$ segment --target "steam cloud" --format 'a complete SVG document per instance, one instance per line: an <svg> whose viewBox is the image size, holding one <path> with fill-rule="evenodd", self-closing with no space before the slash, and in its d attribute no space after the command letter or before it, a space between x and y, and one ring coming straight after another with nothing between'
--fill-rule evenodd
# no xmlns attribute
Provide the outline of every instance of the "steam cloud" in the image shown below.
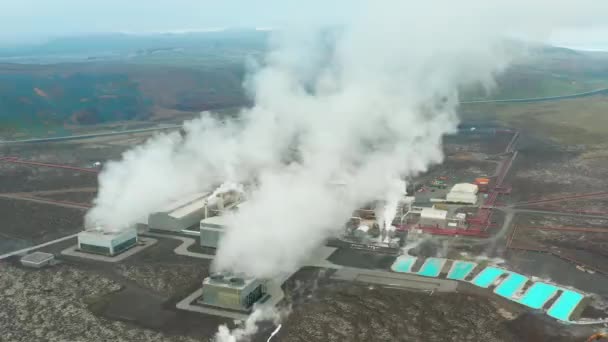
<svg viewBox="0 0 608 342"><path fill-rule="evenodd" d="M214 338L214 342L235 342L245 340L258 332L258 323L264 321L274 321L275 324L278 324L282 317L289 312L280 312L271 307L257 307L248 317L242 327L236 328L231 331L225 324L218 327L218 330Z"/></svg>
<svg viewBox="0 0 608 342"><path fill-rule="evenodd" d="M379 199L394 203L395 182L425 171L430 164L442 162L441 136L455 131L457 121L458 88L477 83L491 89L495 74L501 71L522 51L504 37L544 38L555 27L592 22L593 18L605 18L608 6L604 1L440 1L413 2L388 0L354 2L349 16L336 28L319 27L287 28L277 33L266 59L246 82L256 105L242 112L239 120L220 121L208 113L185 124L186 137L176 133L162 134L125 153L121 161L109 163L100 176L100 190L93 209L86 216L87 225L101 224L108 229L123 229L176 198L212 187L225 181L244 183L255 180L249 199L230 219L230 224L217 253L214 266L265 278L294 269L325 239L339 231L354 209L367 202ZM386 208L386 222L394 214L392 204ZM345 187L336 185L337 180L346 183Z"/></svg>

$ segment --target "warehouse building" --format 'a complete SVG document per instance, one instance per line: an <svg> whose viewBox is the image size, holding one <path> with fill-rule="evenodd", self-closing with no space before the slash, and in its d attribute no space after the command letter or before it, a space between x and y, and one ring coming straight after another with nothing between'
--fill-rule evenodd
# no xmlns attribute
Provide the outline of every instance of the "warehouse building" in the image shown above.
<svg viewBox="0 0 608 342"><path fill-rule="evenodd" d="M226 216L213 216L200 221L200 244L202 247L217 248L221 237L224 233L226 225Z"/></svg>
<svg viewBox="0 0 608 342"><path fill-rule="evenodd" d="M423 208L420 213L419 225L429 227L434 227L445 228L447 223L447 219L448 211L445 210L441 210L433 208Z"/></svg>
<svg viewBox="0 0 608 342"><path fill-rule="evenodd" d="M450 203L456 203L469 204L473 205L477 203L478 197L478 186L474 184L466 183L461 183L454 185L446 197L446 201Z"/></svg>
<svg viewBox="0 0 608 342"><path fill-rule="evenodd" d="M241 192L230 189L223 192L205 193L196 193L185 197L168 205L161 210L148 216L148 225L150 229L166 230L171 231L179 231L190 228L194 226L198 226L201 220L213 216L221 215L224 211L232 209L240 203L242 199Z"/></svg>
<svg viewBox="0 0 608 342"><path fill-rule="evenodd" d="M174 231L181 231L199 223L201 219L205 218L205 214L207 210L207 202L209 193L197 193L185 197L168 205L160 211L150 214L148 220L148 225L150 229L154 229Z"/></svg>
<svg viewBox="0 0 608 342"><path fill-rule="evenodd" d="M54 259L54 255L49 253L41 252L37 251L37 252L32 253L22 257L20 260L21 264L26 267L41 268L48 265L52 263Z"/></svg>
<svg viewBox="0 0 608 342"><path fill-rule="evenodd" d="M114 256L123 252L135 246L138 240L136 228L130 228L116 232L107 232L99 229L87 230L78 234L78 250L84 252L109 256Z"/></svg>
<svg viewBox="0 0 608 342"><path fill-rule="evenodd" d="M232 310L243 311L250 311L253 305L257 302L267 297L265 282L254 278L248 278L230 274L224 274L218 273L205 278L202 285L202 297L197 301L201 304L214 306Z"/></svg>

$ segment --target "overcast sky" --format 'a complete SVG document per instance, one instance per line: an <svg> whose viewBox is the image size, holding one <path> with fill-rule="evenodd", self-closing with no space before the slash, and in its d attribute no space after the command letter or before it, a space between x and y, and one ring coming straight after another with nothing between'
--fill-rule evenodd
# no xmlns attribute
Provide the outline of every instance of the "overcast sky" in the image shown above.
<svg viewBox="0 0 608 342"><path fill-rule="evenodd" d="M298 20L305 22L326 22L339 23L341 19L356 11L356 3L364 0L161 0L0 0L0 43L26 42L55 36L107 32L158 32L188 30L202 30L223 27L280 27ZM565 30L555 34L551 41L557 45L576 47L608 49L608 28L580 31ZM608 27L608 18L604 26Z"/></svg>
<svg viewBox="0 0 608 342"><path fill-rule="evenodd" d="M330 1L318 0L295 1L285 0L0 0L0 37L5 39L13 37L36 37L97 32L147 32L185 30L196 30L219 27L250 26L276 27L294 19L324 21L336 21L348 11L356 0L334 0Z"/></svg>

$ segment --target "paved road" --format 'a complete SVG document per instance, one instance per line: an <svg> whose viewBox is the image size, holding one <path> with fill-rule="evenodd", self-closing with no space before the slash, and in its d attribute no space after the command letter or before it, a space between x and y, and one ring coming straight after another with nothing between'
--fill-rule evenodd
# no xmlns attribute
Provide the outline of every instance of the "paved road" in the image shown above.
<svg viewBox="0 0 608 342"><path fill-rule="evenodd" d="M586 97L597 95L608 94L608 88L604 88L586 92L581 93L559 96L548 97L528 98L513 99L495 100L488 100L468 101L464 101L460 104L495 103L530 103L537 102L554 101L570 99Z"/></svg>
<svg viewBox="0 0 608 342"><path fill-rule="evenodd" d="M14 255L18 255L29 252L29 251L37 249L57 243L77 237L78 233L70 235L47 242L34 246L22 249L15 251L2 255L0 255L0 260L10 257Z"/></svg>
<svg viewBox="0 0 608 342"><path fill-rule="evenodd" d="M148 232L144 235L147 235L162 238L166 238L178 240L183 241L180 245L174 249L174 253L185 256L203 259L207 259L209 260L213 259L216 255L197 253L188 251L189 247L196 243L196 240L192 238L184 237L173 235L153 233Z"/></svg>
<svg viewBox="0 0 608 342"><path fill-rule="evenodd" d="M22 144L55 142L75 140L109 136L113 136L130 134L137 133L158 131L174 129L178 129L184 127L181 125L171 125L162 127L139 129L129 130L114 132L99 133L79 135L56 137L29 139L20 140L4 141L0 140L0 145Z"/></svg>
<svg viewBox="0 0 608 342"><path fill-rule="evenodd" d="M349 267L344 267L335 272L332 278L341 280L362 282L397 288L413 290L447 292L452 292L456 291L458 283L452 280L425 277L412 274L397 273L388 271L376 270L371 270Z"/></svg>

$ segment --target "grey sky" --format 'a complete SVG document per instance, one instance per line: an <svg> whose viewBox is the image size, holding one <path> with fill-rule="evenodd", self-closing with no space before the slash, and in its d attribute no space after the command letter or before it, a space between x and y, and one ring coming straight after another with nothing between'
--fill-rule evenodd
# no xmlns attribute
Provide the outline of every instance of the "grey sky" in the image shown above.
<svg viewBox="0 0 608 342"><path fill-rule="evenodd" d="M175 0L0 0L0 43L26 42L57 35L109 32L149 32L191 30L200 30L212 28L241 26L254 27L280 27L298 21L307 23L318 22L329 22L336 23L357 10L357 3L366 0ZM577 47L582 46L590 48L601 47L608 48L607 28L597 30L575 31L563 31L553 36L551 42L559 45ZM604 26L608 27L608 18ZM410 4L414 7L415 1Z"/></svg>
<svg viewBox="0 0 608 342"><path fill-rule="evenodd" d="M295 1L283 0L63 0L1 0L0 5L0 38L23 37L36 37L67 34L116 31L142 32L178 30L191 30L231 26L280 26L288 20L301 19L309 20L334 21L351 8L355 1L341 0L328 1L318 0Z"/></svg>

